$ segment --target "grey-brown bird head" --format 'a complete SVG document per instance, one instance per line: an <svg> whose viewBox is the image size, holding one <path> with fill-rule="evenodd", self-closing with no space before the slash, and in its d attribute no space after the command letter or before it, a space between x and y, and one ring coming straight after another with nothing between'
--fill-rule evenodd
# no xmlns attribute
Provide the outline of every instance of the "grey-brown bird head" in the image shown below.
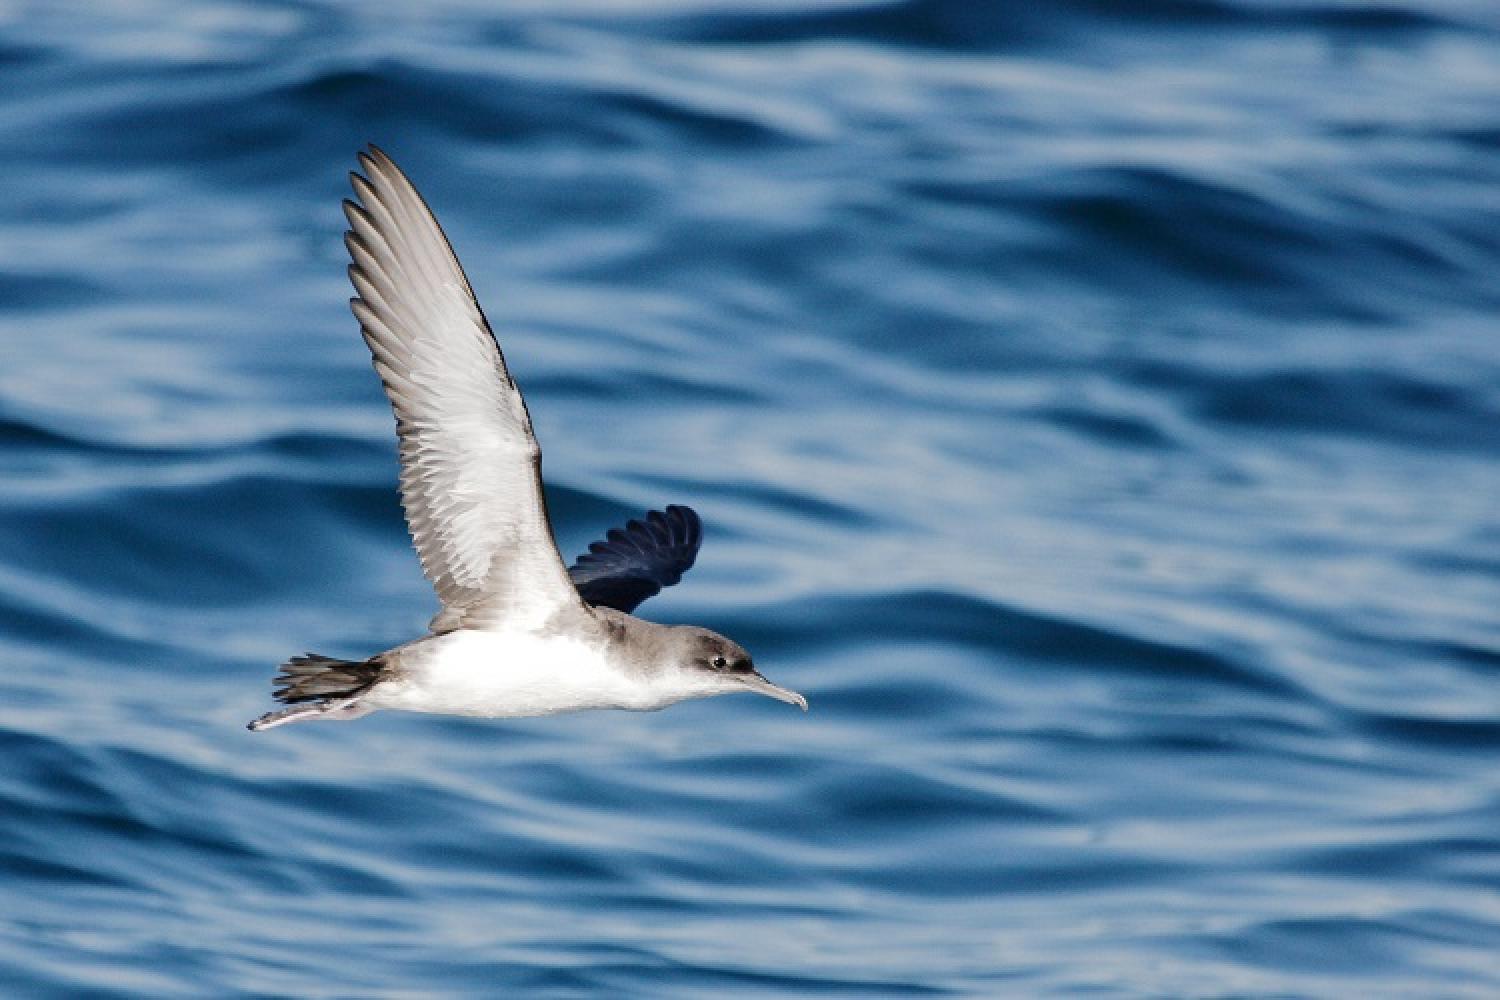
<svg viewBox="0 0 1500 1000"><path fill-rule="evenodd" d="M737 643L708 629L686 626L670 628L667 652L672 671L683 681L698 689L698 696L749 691L797 706L806 711L808 707L807 700L800 694L772 683L758 672L749 653Z"/></svg>

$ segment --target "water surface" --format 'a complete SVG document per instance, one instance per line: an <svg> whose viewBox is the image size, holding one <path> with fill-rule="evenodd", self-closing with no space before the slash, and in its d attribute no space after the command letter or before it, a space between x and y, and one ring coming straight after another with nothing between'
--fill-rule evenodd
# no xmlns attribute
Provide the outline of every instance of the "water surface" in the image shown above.
<svg viewBox="0 0 1500 1000"><path fill-rule="evenodd" d="M411 14L353 2L159 2L109 7L21 2L0 8L0 782L0 992L16 996L1036 996L1493 996L1500 991L1500 439L1500 20L1488 5L1454 0L988 4L957 0L797 3L437 3ZM564 550L653 505L692 503L709 526L698 567L645 613L734 635L772 678L809 694L808 716L760 698L723 698L652 715L604 714L502 723L396 715L250 735L278 661L300 650L362 656L419 634L434 606L400 521L391 419L348 310L339 205L356 148L373 140L398 157L444 220L531 403Z"/></svg>

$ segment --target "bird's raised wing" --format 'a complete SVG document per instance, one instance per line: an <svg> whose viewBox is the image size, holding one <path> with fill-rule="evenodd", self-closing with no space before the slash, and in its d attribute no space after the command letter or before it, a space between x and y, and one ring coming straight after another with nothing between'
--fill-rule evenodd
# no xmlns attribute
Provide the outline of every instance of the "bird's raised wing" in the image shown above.
<svg viewBox="0 0 1500 1000"><path fill-rule="evenodd" d="M630 520L625 527L610 530L605 539L591 544L588 552L578 558L568 572L582 599L590 605L610 607L629 613L646 599L675 584L694 563L702 538L701 519L690 507L671 505L663 511L650 511L643 520Z"/></svg>
<svg viewBox="0 0 1500 1000"><path fill-rule="evenodd" d="M540 455L527 410L462 269L436 219L412 184L388 156L373 146L358 158L365 175L350 174L359 202L343 202L350 229L344 237L352 262L348 272L358 296L350 301L396 416L401 468L400 488L407 521L424 571L445 606L433 623L440 630L494 618L536 624L579 602L553 541L541 488Z"/></svg>

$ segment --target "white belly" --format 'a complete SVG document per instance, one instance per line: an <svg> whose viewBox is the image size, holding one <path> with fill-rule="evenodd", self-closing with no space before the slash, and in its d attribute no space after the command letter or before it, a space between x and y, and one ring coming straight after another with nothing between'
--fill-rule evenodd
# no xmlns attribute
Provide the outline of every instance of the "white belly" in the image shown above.
<svg viewBox="0 0 1500 1000"><path fill-rule="evenodd" d="M371 707L421 712L489 717L524 717L595 708L648 709L662 707L650 684L611 668L601 647L574 639L468 630L461 630L415 643L395 652L396 676L375 686L361 701Z"/></svg>

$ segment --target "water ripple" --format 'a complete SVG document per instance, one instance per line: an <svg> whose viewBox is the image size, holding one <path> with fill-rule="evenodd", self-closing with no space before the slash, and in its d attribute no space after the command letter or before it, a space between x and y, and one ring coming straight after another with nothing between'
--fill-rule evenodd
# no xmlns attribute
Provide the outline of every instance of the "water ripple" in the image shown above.
<svg viewBox="0 0 1500 1000"><path fill-rule="evenodd" d="M0 880L19 903L0 918L0 990L9 995L1053 995L1493 996L1497 991L1495 679L1499 590L1495 211L1499 21L1475 4L1068 1L1048 5L818 0L735 11L711 2L468 4L378 11L342 2L165 3L0 15L0 130L9 196L0 207L0 752ZM691 703L651 716L611 713L501 723L399 715L250 735L277 661L304 649L365 656L416 636L435 608L402 526L389 415L347 309L339 206L353 149L373 139L402 160L441 215L525 389L547 457L548 502L566 554L652 505L693 503L708 529L690 578L645 606L660 621L701 623L741 639L767 674L810 695L808 715L748 695Z"/></svg>

